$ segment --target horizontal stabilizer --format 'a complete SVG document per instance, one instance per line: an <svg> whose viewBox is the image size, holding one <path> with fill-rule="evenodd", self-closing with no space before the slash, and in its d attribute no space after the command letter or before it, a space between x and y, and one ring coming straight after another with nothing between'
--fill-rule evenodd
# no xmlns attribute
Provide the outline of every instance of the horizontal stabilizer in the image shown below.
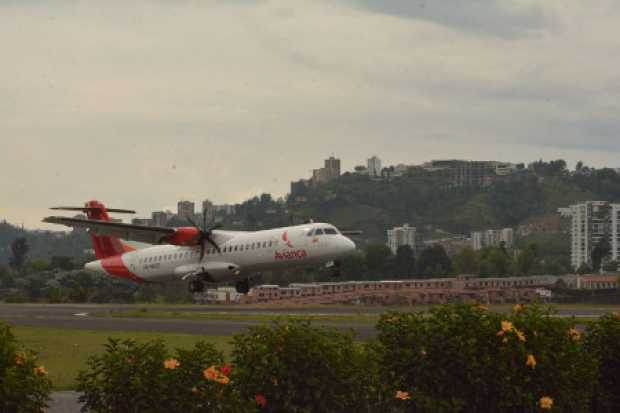
<svg viewBox="0 0 620 413"><path fill-rule="evenodd" d="M49 209L54 210L77 211L85 212L96 211L100 211L102 208L92 207L54 207ZM133 214L137 212L132 210L131 210L106 208L106 211L110 213Z"/></svg>

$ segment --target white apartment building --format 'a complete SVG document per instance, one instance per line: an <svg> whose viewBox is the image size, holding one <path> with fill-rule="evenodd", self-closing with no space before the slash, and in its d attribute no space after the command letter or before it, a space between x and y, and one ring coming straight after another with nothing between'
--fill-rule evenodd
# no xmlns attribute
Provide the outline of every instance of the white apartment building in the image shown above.
<svg viewBox="0 0 620 413"><path fill-rule="evenodd" d="M401 227L395 227L392 229L387 230L387 238L388 240L387 245L394 255L396 253L399 247L405 245L409 245L415 252L416 246L416 228L408 225L409 224L405 224Z"/></svg>
<svg viewBox="0 0 620 413"><path fill-rule="evenodd" d="M611 260L616 261L620 260L620 204L614 204L604 201L590 201L580 204L571 205L568 209L562 207L559 211L562 215L571 217L571 263L574 268L579 268L583 263L591 265L592 261L591 259L592 251L603 237L608 237L611 245Z"/></svg>
<svg viewBox="0 0 620 413"><path fill-rule="evenodd" d="M367 167L368 175L372 177L380 177L381 175L382 165L381 161L377 156L373 156L367 160Z"/></svg>
<svg viewBox="0 0 620 413"><path fill-rule="evenodd" d="M484 231L476 231L471 233L472 247L475 251L480 250L486 247L499 247L503 242L506 248L512 248L514 244L514 230L511 228L506 228L502 229L492 229Z"/></svg>

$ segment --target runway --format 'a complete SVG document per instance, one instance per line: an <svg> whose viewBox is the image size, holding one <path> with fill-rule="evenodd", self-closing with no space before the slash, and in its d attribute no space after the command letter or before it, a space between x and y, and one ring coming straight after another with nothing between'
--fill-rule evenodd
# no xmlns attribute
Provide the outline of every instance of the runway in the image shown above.
<svg viewBox="0 0 620 413"><path fill-rule="evenodd" d="M187 320L165 319L95 317L94 313L121 311L135 311L142 307L134 305L102 305L92 304L76 305L54 304L0 304L0 320L4 321L16 326L22 326L99 331L126 331L226 336L246 331L248 327L265 323L260 321L216 320ZM309 310L238 308L232 308L217 306L154 306L148 305L149 311L201 312L219 312L249 314L274 314L278 315L297 314L312 314L318 312ZM343 322L320 322L320 324L337 328L343 330L354 330L358 338L364 340L376 336L374 325L370 324ZM346 314L345 309L334 309L333 314ZM327 312L320 310L321 315Z"/></svg>
<svg viewBox="0 0 620 413"><path fill-rule="evenodd" d="M146 306L134 305L88 304L0 304L0 320L19 326L41 327L98 331L126 331L227 336L245 331L251 326L264 323L264 321L203 319L197 320L188 320L164 318L121 318L92 316L96 313L137 311L142 308L148 308L148 311L173 312L202 312L250 315L254 314L293 315L340 315L379 314L386 311L390 311L390 307L304 307L249 307L227 306L173 305L150 305ZM329 326L344 330L354 330L359 339L365 340L377 336L373 323L357 323L349 321L314 321L318 324ZM559 316L594 317L610 312L610 308L597 308L593 306L581 309L559 310Z"/></svg>

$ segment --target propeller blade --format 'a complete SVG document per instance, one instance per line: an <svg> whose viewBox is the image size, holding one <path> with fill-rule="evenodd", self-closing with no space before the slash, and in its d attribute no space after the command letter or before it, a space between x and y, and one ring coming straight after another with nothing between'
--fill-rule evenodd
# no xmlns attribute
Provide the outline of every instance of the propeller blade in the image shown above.
<svg viewBox="0 0 620 413"><path fill-rule="evenodd" d="M215 241L209 236L207 236L206 241L210 243L215 248L217 252L221 254L221 250Z"/></svg>
<svg viewBox="0 0 620 413"><path fill-rule="evenodd" d="M363 233L363 231L359 230L340 230L341 234L345 236L355 236L362 235Z"/></svg>
<svg viewBox="0 0 620 413"><path fill-rule="evenodd" d="M191 223L193 227L200 229L200 228L190 217L186 217L186 220Z"/></svg>
<svg viewBox="0 0 620 413"><path fill-rule="evenodd" d="M203 259L205 254L205 244L204 240L201 240L200 246L201 250L200 253L200 257L199 262L202 262Z"/></svg>

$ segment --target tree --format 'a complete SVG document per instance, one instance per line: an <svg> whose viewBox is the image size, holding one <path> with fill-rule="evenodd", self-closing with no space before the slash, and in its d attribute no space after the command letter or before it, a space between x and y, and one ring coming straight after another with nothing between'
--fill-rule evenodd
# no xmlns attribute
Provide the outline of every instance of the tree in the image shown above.
<svg viewBox="0 0 620 413"><path fill-rule="evenodd" d="M1 266L0 267L0 288L9 288L14 287L15 283L13 278L7 269Z"/></svg>
<svg viewBox="0 0 620 413"><path fill-rule="evenodd" d="M27 241L25 237L17 237L11 244L11 249L12 255L10 259L10 264L14 269L20 270L23 268L26 258L26 256L29 250L29 246Z"/></svg>
<svg viewBox="0 0 620 413"><path fill-rule="evenodd" d="M577 274L581 275L588 274L592 272L592 268L586 263L584 261L576 270Z"/></svg>
<svg viewBox="0 0 620 413"><path fill-rule="evenodd" d="M479 267L478 259L475 251L470 247L466 247L460 251L454 256L453 263L454 268L457 274L477 274Z"/></svg>
<svg viewBox="0 0 620 413"><path fill-rule="evenodd" d="M513 264L512 259L508 256L506 252L500 248L491 248L491 249L487 257L487 261L489 265L489 270L491 275L504 276L509 275L511 272Z"/></svg>
<svg viewBox="0 0 620 413"><path fill-rule="evenodd" d="M532 275L538 264L538 257L537 246L534 242L526 246L526 248L521 251L517 258L516 265L517 275Z"/></svg>
<svg viewBox="0 0 620 413"><path fill-rule="evenodd" d="M408 245L403 245L398 247L395 258L395 270L398 276L401 276L406 278L410 278L414 275L415 271L415 255L413 249Z"/></svg>
<svg viewBox="0 0 620 413"><path fill-rule="evenodd" d="M579 172L583 169L584 165L585 164L581 161L578 161L576 165L575 171Z"/></svg>
<svg viewBox="0 0 620 413"><path fill-rule="evenodd" d="M603 265L603 270L606 272L617 272L620 267L620 263L617 261L612 260L607 262Z"/></svg>
<svg viewBox="0 0 620 413"><path fill-rule="evenodd" d="M601 265L604 261L610 255L611 251L611 245L607 236L603 236L596 245L593 249L591 254L592 266L595 271L599 271Z"/></svg>
<svg viewBox="0 0 620 413"><path fill-rule="evenodd" d="M343 279L363 279L367 271L366 264L364 257L361 253L357 253L347 257L342 260L341 269Z"/></svg>
<svg viewBox="0 0 620 413"><path fill-rule="evenodd" d="M425 276L436 276L447 275L452 272L452 263L443 246L439 245L435 245L425 248L422 252L418 260L418 274Z"/></svg>
<svg viewBox="0 0 620 413"><path fill-rule="evenodd" d="M53 269L59 269L67 271L73 270L75 267L73 263L73 258L68 256L54 256L51 258L50 267Z"/></svg>
<svg viewBox="0 0 620 413"><path fill-rule="evenodd" d="M385 270L388 262L388 258L392 255L391 251L388 247L383 244L371 244L367 246L366 255L366 262L369 272L373 275L384 275L383 273Z"/></svg>

